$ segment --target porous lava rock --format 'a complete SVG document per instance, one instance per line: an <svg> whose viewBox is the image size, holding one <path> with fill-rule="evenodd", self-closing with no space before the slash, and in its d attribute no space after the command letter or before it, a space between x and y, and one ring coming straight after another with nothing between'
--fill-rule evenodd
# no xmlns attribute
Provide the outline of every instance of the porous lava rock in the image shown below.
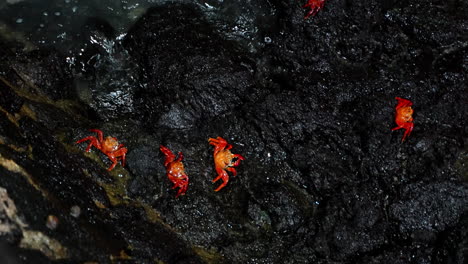
<svg viewBox="0 0 468 264"><path fill-rule="evenodd" d="M422 0L416 3L397 1L327 1L324 8L314 17L304 20L300 3L264 0L258 6L272 6L271 28L263 24L257 34L268 36L269 41L249 50L244 41L230 37L202 8L193 4L168 3L151 8L132 27L117 48L103 58L99 68L90 68L74 77L93 82L94 89L105 83L104 93L118 91L116 84L123 81L124 107L116 111L99 96L89 100L79 86L72 92L55 92L46 81L47 69L61 69L46 63L65 63L56 55L42 55L45 61L23 60L29 54L4 52L0 88L0 187L7 190L27 228L0 210L0 219L17 230L4 236L9 245L23 261L39 255L46 261L93 261L125 263L318 263L463 263L467 261L468 195L467 175L468 103L467 74L468 39L467 2ZM115 137L129 149L126 167L107 172L107 157L94 148L90 154L83 153L85 146L75 146L74 141L90 134L88 128L98 128ZM232 151L245 157L224 189L215 193L212 147L207 138L221 136L234 146ZM161 144L185 156L184 163L190 182L186 195L177 198L162 164L164 159L158 148ZM393 132L395 96L413 100L415 129L405 142L401 143L402 131ZM58 242L49 251L19 242L29 231L37 231ZM51 213L60 220L56 230L46 229L45 220ZM126 69L109 62L130 66L130 73L111 86L111 80ZM69 78L68 71L49 71L51 80ZM79 218L69 214L73 205L82 208ZM249 11L244 18L250 21L264 21ZM38 69L25 70L25 61Z"/></svg>

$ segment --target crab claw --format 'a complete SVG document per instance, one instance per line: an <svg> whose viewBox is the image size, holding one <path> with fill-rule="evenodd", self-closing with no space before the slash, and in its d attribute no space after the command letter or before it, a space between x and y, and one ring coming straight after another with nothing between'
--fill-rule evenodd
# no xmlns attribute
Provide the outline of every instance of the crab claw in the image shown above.
<svg viewBox="0 0 468 264"><path fill-rule="evenodd" d="M404 107L412 106L413 104L410 100L398 97L395 97L395 98L398 102L396 108L397 109Z"/></svg>
<svg viewBox="0 0 468 264"><path fill-rule="evenodd" d="M239 154L234 154L233 157L238 159L231 165L234 166L238 166L242 160L245 160L245 158Z"/></svg>
<svg viewBox="0 0 468 264"><path fill-rule="evenodd" d="M220 151L223 149L231 149L232 147L232 145L228 144L226 140L220 137L215 138L217 139L211 138L209 138L209 144L215 146L215 147L214 151L215 155Z"/></svg>
<svg viewBox="0 0 468 264"><path fill-rule="evenodd" d="M160 151L165 155L165 159L164 166L166 167L169 163L174 161L176 156L173 153L173 152L166 147L162 145L160 145ZM180 155L179 158L181 157Z"/></svg>
<svg viewBox="0 0 468 264"><path fill-rule="evenodd" d="M304 17L304 19L306 19L312 16L315 16L323 7L325 3L325 0L308 0L308 2L302 7L305 8L310 8L310 9Z"/></svg>

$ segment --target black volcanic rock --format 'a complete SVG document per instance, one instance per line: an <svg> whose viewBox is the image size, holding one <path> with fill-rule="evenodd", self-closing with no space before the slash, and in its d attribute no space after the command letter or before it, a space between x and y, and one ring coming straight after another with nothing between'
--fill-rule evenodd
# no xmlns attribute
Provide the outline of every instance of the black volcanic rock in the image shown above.
<svg viewBox="0 0 468 264"><path fill-rule="evenodd" d="M254 40L268 35L269 41L248 49L244 42L225 33L205 9L191 4L166 4L149 9L130 29L122 42L113 42L110 35L94 27L91 36L102 36L87 56L97 55L93 65L73 78L75 92L54 90L58 83L69 78L67 71L46 70L66 68L65 59L58 53L40 62L38 57L19 52L14 56L7 52L0 54L9 62L1 66L0 93L0 187L5 189L17 208L15 216L0 209L0 223L14 228L1 236L8 244L0 248L28 260L37 255L53 263L94 261L120 263L353 263L464 263L467 258L468 203L467 166L468 112L467 59L467 4L462 1L442 2L425 0L417 3L394 1L327 1L324 8L314 17L304 21L304 10L286 1L262 1L257 5L270 7L277 12L266 20L261 13L247 12L241 17L249 23L272 21L271 27L262 23ZM98 128L128 147L127 164L108 172L109 159L97 149L84 154L85 144L75 145L76 140L90 135L89 128ZM216 175L213 163L213 148L206 140L219 135L232 144L231 152L245 156L224 190L213 192L220 182L212 183ZM184 154L184 165L190 181L186 195L175 198L176 191L167 177L159 144ZM401 142L402 131L393 131L396 96L413 100L415 129L405 142ZM26 238L34 231L34 238L48 237L47 247L34 248ZM57 215L59 222L56 230L47 229L45 222L49 214ZM78 217L69 214L74 205L82 210ZM98 48L109 43L110 50Z"/></svg>
<svg viewBox="0 0 468 264"><path fill-rule="evenodd" d="M254 88L253 75L253 60L246 57L235 42L224 40L215 29L204 18L200 10L189 5L176 4L171 6L166 5L149 9L145 15L129 31L123 43L131 55L138 60L141 70L142 80L145 84L138 91L139 100L136 107L144 120L149 123L176 129L183 129L192 128L207 119L222 114L231 112L235 108L250 100L256 100L258 96Z"/></svg>

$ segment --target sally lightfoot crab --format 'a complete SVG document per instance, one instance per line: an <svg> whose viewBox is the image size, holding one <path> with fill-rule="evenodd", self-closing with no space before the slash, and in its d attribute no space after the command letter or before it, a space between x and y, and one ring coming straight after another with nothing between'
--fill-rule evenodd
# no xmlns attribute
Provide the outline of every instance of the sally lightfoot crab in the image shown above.
<svg viewBox="0 0 468 264"><path fill-rule="evenodd" d="M237 173L234 167L239 165L241 160L244 160L244 157L239 154L235 154L231 153L230 149L232 148L232 145L228 144L226 140L220 137L215 138L209 138L209 144L215 146L214 152L214 156L215 168L218 176L212 181L213 183L222 178L223 182L215 191L218 191L225 187L229 180L229 176L227 171L231 171L234 177Z"/></svg>
<svg viewBox="0 0 468 264"><path fill-rule="evenodd" d="M166 147L161 145L160 148L161 152L165 155L165 160L164 165L166 168L166 172L169 179L174 185L171 189L179 188L178 193L177 191L176 198L180 195L185 195L188 187L189 181L188 175L185 172L184 166L182 162L183 158L182 152L178 152L178 157L176 160L176 156Z"/></svg>
<svg viewBox="0 0 468 264"><path fill-rule="evenodd" d="M113 163L108 169L109 171L113 169L117 164L118 160L121 159L122 166L126 165L125 164L125 159L127 151L123 144L119 144L116 138L108 136L104 140L102 131L97 129L90 129L89 131L97 133L97 138L94 136L89 136L80 140L76 141L76 145L77 144L90 140L89 144L86 149L86 152L89 152L92 146L96 147L98 149L103 153L108 156Z"/></svg>
<svg viewBox="0 0 468 264"><path fill-rule="evenodd" d="M394 98L398 101L398 103L395 109L396 109L395 123L397 124L397 127L393 128L392 131L400 129L405 129L405 132L402 139L402 143L404 141L406 137L408 137L413 129L414 125L412 116L413 112L412 105L413 103L409 100L398 97Z"/></svg>

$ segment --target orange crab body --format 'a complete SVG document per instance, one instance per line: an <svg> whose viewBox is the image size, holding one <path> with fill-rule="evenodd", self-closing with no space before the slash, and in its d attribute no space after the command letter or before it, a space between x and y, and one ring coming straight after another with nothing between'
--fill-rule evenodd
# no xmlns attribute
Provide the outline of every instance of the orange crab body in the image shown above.
<svg viewBox="0 0 468 264"><path fill-rule="evenodd" d="M76 145L77 144L90 140L89 144L86 149L86 152L89 152L92 146L96 147L98 149L103 153L108 156L111 161L112 161L112 165L108 169L109 171L113 169L117 164L119 158L121 161L123 167L125 163L126 154L128 150L124 146L123 144L119 144L116 138L108 136L104 140L102 131L97 129L90 129L89 131L97 133L98 137L92 136L87 137L76 141Z"/></svg>
<svg viewBox="0 0 468 264"><path fill-rule="evenodd" d="M324 7L325 1L326 0L308 0L308 2L302 7L305 8L310 8L310 9L305 16L304 19L306 19L312 16L314 16Z"/></svg>
<svg viewBox="0 0 468 264"><path fill-rule="evenodd" d="M218 176L212 181L213 183L222 178L223 182L215 191L218 191L225 187L229 180L229 176L227 171L229 171L235 176L238 174L234 167L239 165L241 160L244 160L245 158L239 154L235 154L231 153L230 149L232 148L232 145L228 144L226 140L220 137L215 138L209 138L209 144L215 146L214 153L214 158L215 168Z"/></svg>
<svg viewBox="0 0 468 264"><path fill-rule="evenodd" d="M397 124L397 127L393 128L392 131L400 129L405 129L405 132L402 139L402 142L409 136L414 127L413 119L412 115L414 111L413 111L412 107L411 107L413 103L409 100L398 97L394 98L398 101L398 103L395 109L396 109L395 123Z"/></svg>
<svg viewBox="0 0 468 264"><path fill-rule="evenodd" d="M161 152L165 155L165 160L164 165L166 168L166 172L169 179L174 185L172 189L179 188L178 193L177 191L176 198L180 195L185 195L188 188L189 179L187 174L185 172L184 166L182 162L183 158L182 152L178 152L178 157L176 160L176 156L166 147L161 145L160 148Z"/></svg>

